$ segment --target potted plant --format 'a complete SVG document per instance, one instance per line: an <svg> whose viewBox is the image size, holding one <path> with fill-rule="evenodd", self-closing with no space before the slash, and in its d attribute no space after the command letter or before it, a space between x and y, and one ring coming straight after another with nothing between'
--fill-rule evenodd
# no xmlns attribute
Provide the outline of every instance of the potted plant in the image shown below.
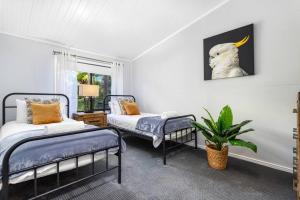
<svg viewBox="0 0 300 200"><path fill-rule="evenodd" d="M251 128L247 129L241 130L243 126L251 122L251 120L246 120L238 124L233 124L233 117L231 108L228 105L222 108L217 121L215 121L210 113L205 109L209 117L209 118L202 117L204 124L201 124L195 121L193 122L193 126L203 134L206 139L206 146L208 162L209 166L216 169L225 169L227 165L228 155L228 148L227 143L231 144L232 146L236 146L245 147L250 149L256 153L257 151L257 146L250 142L245 141L241 139L237 139L237 136L255 130Z"/></svg>

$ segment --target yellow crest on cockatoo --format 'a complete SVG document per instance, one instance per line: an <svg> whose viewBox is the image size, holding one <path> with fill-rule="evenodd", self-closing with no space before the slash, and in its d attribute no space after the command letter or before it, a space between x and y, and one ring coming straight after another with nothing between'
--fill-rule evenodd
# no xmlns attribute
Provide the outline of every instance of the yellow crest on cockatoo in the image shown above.
<svg viewBox="0 0 300 200"><path fill-rule="evenodd" d="M248 34L247 36L243 38L243 39L238 42L234 43L234 44L237 48L243 45L249 40L250 36Z"/></svg>

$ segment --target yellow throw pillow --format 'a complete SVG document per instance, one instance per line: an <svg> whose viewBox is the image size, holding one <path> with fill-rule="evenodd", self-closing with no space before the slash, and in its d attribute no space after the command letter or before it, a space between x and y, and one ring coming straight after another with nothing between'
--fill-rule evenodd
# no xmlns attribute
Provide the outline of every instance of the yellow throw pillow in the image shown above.
<svg viewBox="0 0 300 200"><path fill-rule="evenodd" d="M62 120L60 108L60 104L59 103L45 104L37 103L33 103L31 104L32 114L32 121L34 125L43 124L54 123L61 122Z"/></svg>
<svg viewBox="0 0 300 200"><path fill-rule="evenodd" d="M126 110L127 115L139 115L140 113L138 106L135 102L124 102L123 107L124 105L125 112Z"/></svg>

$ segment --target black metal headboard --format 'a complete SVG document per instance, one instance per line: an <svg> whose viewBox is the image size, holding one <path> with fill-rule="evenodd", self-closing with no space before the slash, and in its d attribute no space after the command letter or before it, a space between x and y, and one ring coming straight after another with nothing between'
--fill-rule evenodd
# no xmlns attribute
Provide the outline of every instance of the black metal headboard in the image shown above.
<svg viewBox="0 0 300 200"><path fill-rule="evenodd" d="M110 101L111 97L129 97L133 99L135 103L135 101L136 101L134 96L132 95L109 95L105 96L105 97L103 101L103 109L102 107L103 112L107 111L108 109L110 112L110 109L108 105L108 101L109 99Z"/></svg>
<svg viewBox="0 0 300 200"><path fill-rule="evenodd" d="M6 109L15 108L18 106L8 106L6 105L6 101L9 97L14 96L60 96L65 98L67 102L66 104L67 110L67 115L69 118L70 104L69 106L70 102L68 96L64 94L50 93L11 93L7 95L3 98L2 105L2 124L5 124L6 120Z"/></svg>

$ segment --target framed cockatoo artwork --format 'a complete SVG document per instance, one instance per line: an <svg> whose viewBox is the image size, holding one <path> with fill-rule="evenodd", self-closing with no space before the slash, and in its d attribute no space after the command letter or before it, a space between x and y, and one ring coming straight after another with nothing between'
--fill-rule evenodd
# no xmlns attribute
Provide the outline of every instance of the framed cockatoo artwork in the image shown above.
<svg viewBox="0 0 300 200"><path fill-rule="evenodd" d="M253 24L251 24L246 26L227 32L214 36L204 39L204 79L207 80L223 79L226 78L241 77L250 75L254 75L254 43Z"/></svg>

